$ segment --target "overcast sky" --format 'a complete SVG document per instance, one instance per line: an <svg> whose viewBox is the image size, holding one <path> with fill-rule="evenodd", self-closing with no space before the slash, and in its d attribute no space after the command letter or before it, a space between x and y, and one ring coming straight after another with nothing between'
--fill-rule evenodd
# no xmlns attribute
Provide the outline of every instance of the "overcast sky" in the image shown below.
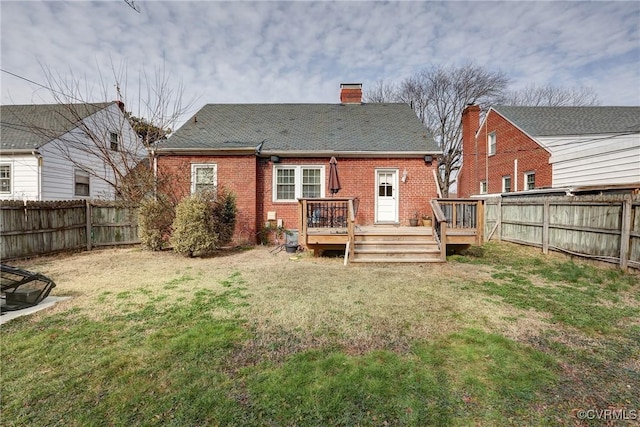
<svg viewBox="0 0 640 427"><path fill-rule="evenodd" d="M603 105L640 105L640 2L290 2L136 1L140 14L121 0L96 2L0 1L1 24L1 69L39 83L45 83L42 67L66 77L70 71L91 89L98 82L96 68L100 68L110 92L106 97L117 99L111 76L112 65L126 72L125 97L134 114L138 97L137 85L141 69L152 75L155 69L164 65L175 88L182 81L185 101L196 100L191 112L208 103L338 103L340 82L362 82L365 89L380 79L397 81L429 65L459 65L470 61L487 68L507 72L514 90L530 83L593 87ZM2 104L51 103L51 96L43 89L2 71ZM98 90L85 89L84 94L92 92L95 101L105 101Z"/></svg>

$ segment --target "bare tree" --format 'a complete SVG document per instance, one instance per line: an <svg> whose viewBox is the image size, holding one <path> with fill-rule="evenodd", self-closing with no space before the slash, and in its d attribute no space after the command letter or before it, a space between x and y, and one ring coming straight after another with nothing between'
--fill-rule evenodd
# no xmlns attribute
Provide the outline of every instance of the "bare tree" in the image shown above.
<svg viewBox="0 0 640 427"><path fill-rule="evenodd" d="M595 106L600 104L597 93L590 87L579 86L564 88L551 85L550 84L539 86L534 83L520 90L512 91L507 92L500 103L506 105L531 106Z"/></svg>
<svg viewBox="0 0 640 427"><path fill-rule="evenodd" d="M485 108L501 98L509 82L507 77L502 71L492 71L472 63L459 66L436 66L425 69L405 79L396 87L390 84L379 83L367 98L374 102L379 100L404 102L412 106L421 121L431 133L443 153L439 160L439 170L438 179L443 195L447 196L450 189L461 166L462 150L462 135L461 122L462 112L467 104L479 104ZM389 89L395 87L395 94Z"/></svg>
<svg viewBox="0 0 640 427"><path fill-rule="evenodd" d="M371 89L366 89L363 96L363 101L370 103L383 103L400 102L398 95L398 89L395 84L386 82L383 80L378 80Z"/></svg>
<svg viewBox="0 0 640 427"><path fill-rule="evenodd" d="M78 78L71 72L65 75L57 74L46 67L42 66L47 89L54 100L49 112L52 116L45 124L36 122L39 118L28 120L17 116L13 119L23 121L19 125L40 137L42 141L54 141L53 145L60 156L72 164L75 168L108 184L120 200L135 201L154 193L158 185L153 169L156 141L166 137L193 104L182 104L183 87L181 83L174 81L164 68L157 69L152 77L142 71L139 83L137 117L126 111L126 72L124 68L112 66L108 84L98 68L99 83L93 87L83 78Z"/></svg>

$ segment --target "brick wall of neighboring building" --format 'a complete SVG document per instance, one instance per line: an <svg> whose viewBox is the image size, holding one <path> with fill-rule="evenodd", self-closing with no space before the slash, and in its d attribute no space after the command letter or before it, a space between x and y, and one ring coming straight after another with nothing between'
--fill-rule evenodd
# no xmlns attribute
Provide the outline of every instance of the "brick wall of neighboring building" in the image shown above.
<svg viewBox="0 0 640 427"><path fill-rule="evenodd" d="M159 157L158 165L161 176L170 177L167 181L172 193L178 199L190 193L190 163L216 163L218 167L218 184L235 192L238 196L239 219L235 239L256 241L257 233L267 220L267 213L275 210L277 218L283 220L285 229L298 229L298 202L273 202L273 173L274 163L268 158L258 158L250 156L163 156ZM342 189L335 197L358 197L360 201L356 221L360 225L373 224L375 216L376 169L397 169L399 182L399 217L401 225L407 225L414 212L432 215L429 203L431 199L437 197L437 192L433 172L437 166L435 160L431 165L426 165L423 158L404 159L396 158L377 158L373 159L353 158L338 158L338 169ZM325 178L324 187L328 198L329 158L281 158L279 165L325 165ZM406 168L407 174L406 183L400 180Z"/></svg>
<svg viewBox="0 0 640 427"><path fill-rule="evenodd" d="M492 110L480 129L478 129L479 114L463 114L463 167L458 179L458 197L467 197L480 193L480 182L487 180L487 193L502 193L503 176L511 176L511 191L524 191L525 173L535 172L535 188L552 187L552 168L549 163L550 153L503 117ZM492 155L487 155L488 147L488 137L494 131L496 136L496 153ZM517 177L515 169L515 162L517 158ZM469 106L466 111L475 106Z"/></svg>

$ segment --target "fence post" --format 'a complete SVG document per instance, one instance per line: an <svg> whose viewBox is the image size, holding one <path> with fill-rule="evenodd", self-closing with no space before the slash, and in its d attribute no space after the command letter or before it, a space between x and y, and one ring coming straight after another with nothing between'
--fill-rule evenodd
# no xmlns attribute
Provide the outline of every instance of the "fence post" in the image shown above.
<svg viewBox="0 0 640 427"><path fill-rule="evenodd" d="M498 233L498 241L501 242L502 240L502 198L500 195L498 198L497 209Z"/></svg>
<svg viewBox="0 0 640 427"><path fill-rule="evenodd" d="M92 240L91 236L92 228L92 217L91 204L89 200L85 200L86 210L86 231L87 249L89 252L92 248Z"/></svg>
<svg viewBox="0 0 640 427"><path fill-rule="evenodd" d="M550 208L550 204L549 200L545 198L543 206L543 221L542 244L542 248L544 255L548 254L549 248L549 236Z"/></svg>
<svg viewBox="0 0 640 427"><path fill-rule="evenodd" d="M620 267L623 271L627 270L628 266L630 235L631 228L632 206L630 198L627 197L623 202L622 209L621 235L620 240Z"/></svg>

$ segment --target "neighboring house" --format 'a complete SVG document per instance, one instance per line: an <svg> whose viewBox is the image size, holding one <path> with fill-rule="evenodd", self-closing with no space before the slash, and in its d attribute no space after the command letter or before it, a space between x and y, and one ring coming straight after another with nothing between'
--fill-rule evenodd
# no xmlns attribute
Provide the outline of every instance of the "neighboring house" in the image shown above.
<svg viewBox="0 0 640 427"><path fill-rule="evenodd" d="M434 141L407 104L362 104L360 84L342 84L341 104L207 104L157 149L157 165L160 176L170 177L170 190L180 198L204 188L222 186L236 193L239 212L236 239L255 240L256 234L268 219L277 218L286 229L296 229L299 222L298 198L314 198L331 197L328 187L330 158L337 158L341 189L335 197L353 197L359 200L356 222L363 225L378 224L406 225L416 211L430 214L429 201L438 196L434 174L437 169L436 156L441 153Z"/></svg>
<svg viewBox="0 0 640 427"><path fill-rule="evenodd" d="M640 107L550 107L492 106L480 123L480 107L473 105L467 107L463 113L463 164L458 179L458 194L462 197L479 194L523 191L544 188L561 188L577 186L595 186L640 183Z"/></svg>
<svg viewBox="0 0 640 427"><path fill-rule="evenodd" d="M112 184L115 180L113 169L107 166L107 159L119 167L125 164L134 165L144 158L145 152L123 112L123 105L118 102L92 104L6 105L0 106L0 199L27 200L61 200L95 198L115 199L115 190Z"/></svg>

